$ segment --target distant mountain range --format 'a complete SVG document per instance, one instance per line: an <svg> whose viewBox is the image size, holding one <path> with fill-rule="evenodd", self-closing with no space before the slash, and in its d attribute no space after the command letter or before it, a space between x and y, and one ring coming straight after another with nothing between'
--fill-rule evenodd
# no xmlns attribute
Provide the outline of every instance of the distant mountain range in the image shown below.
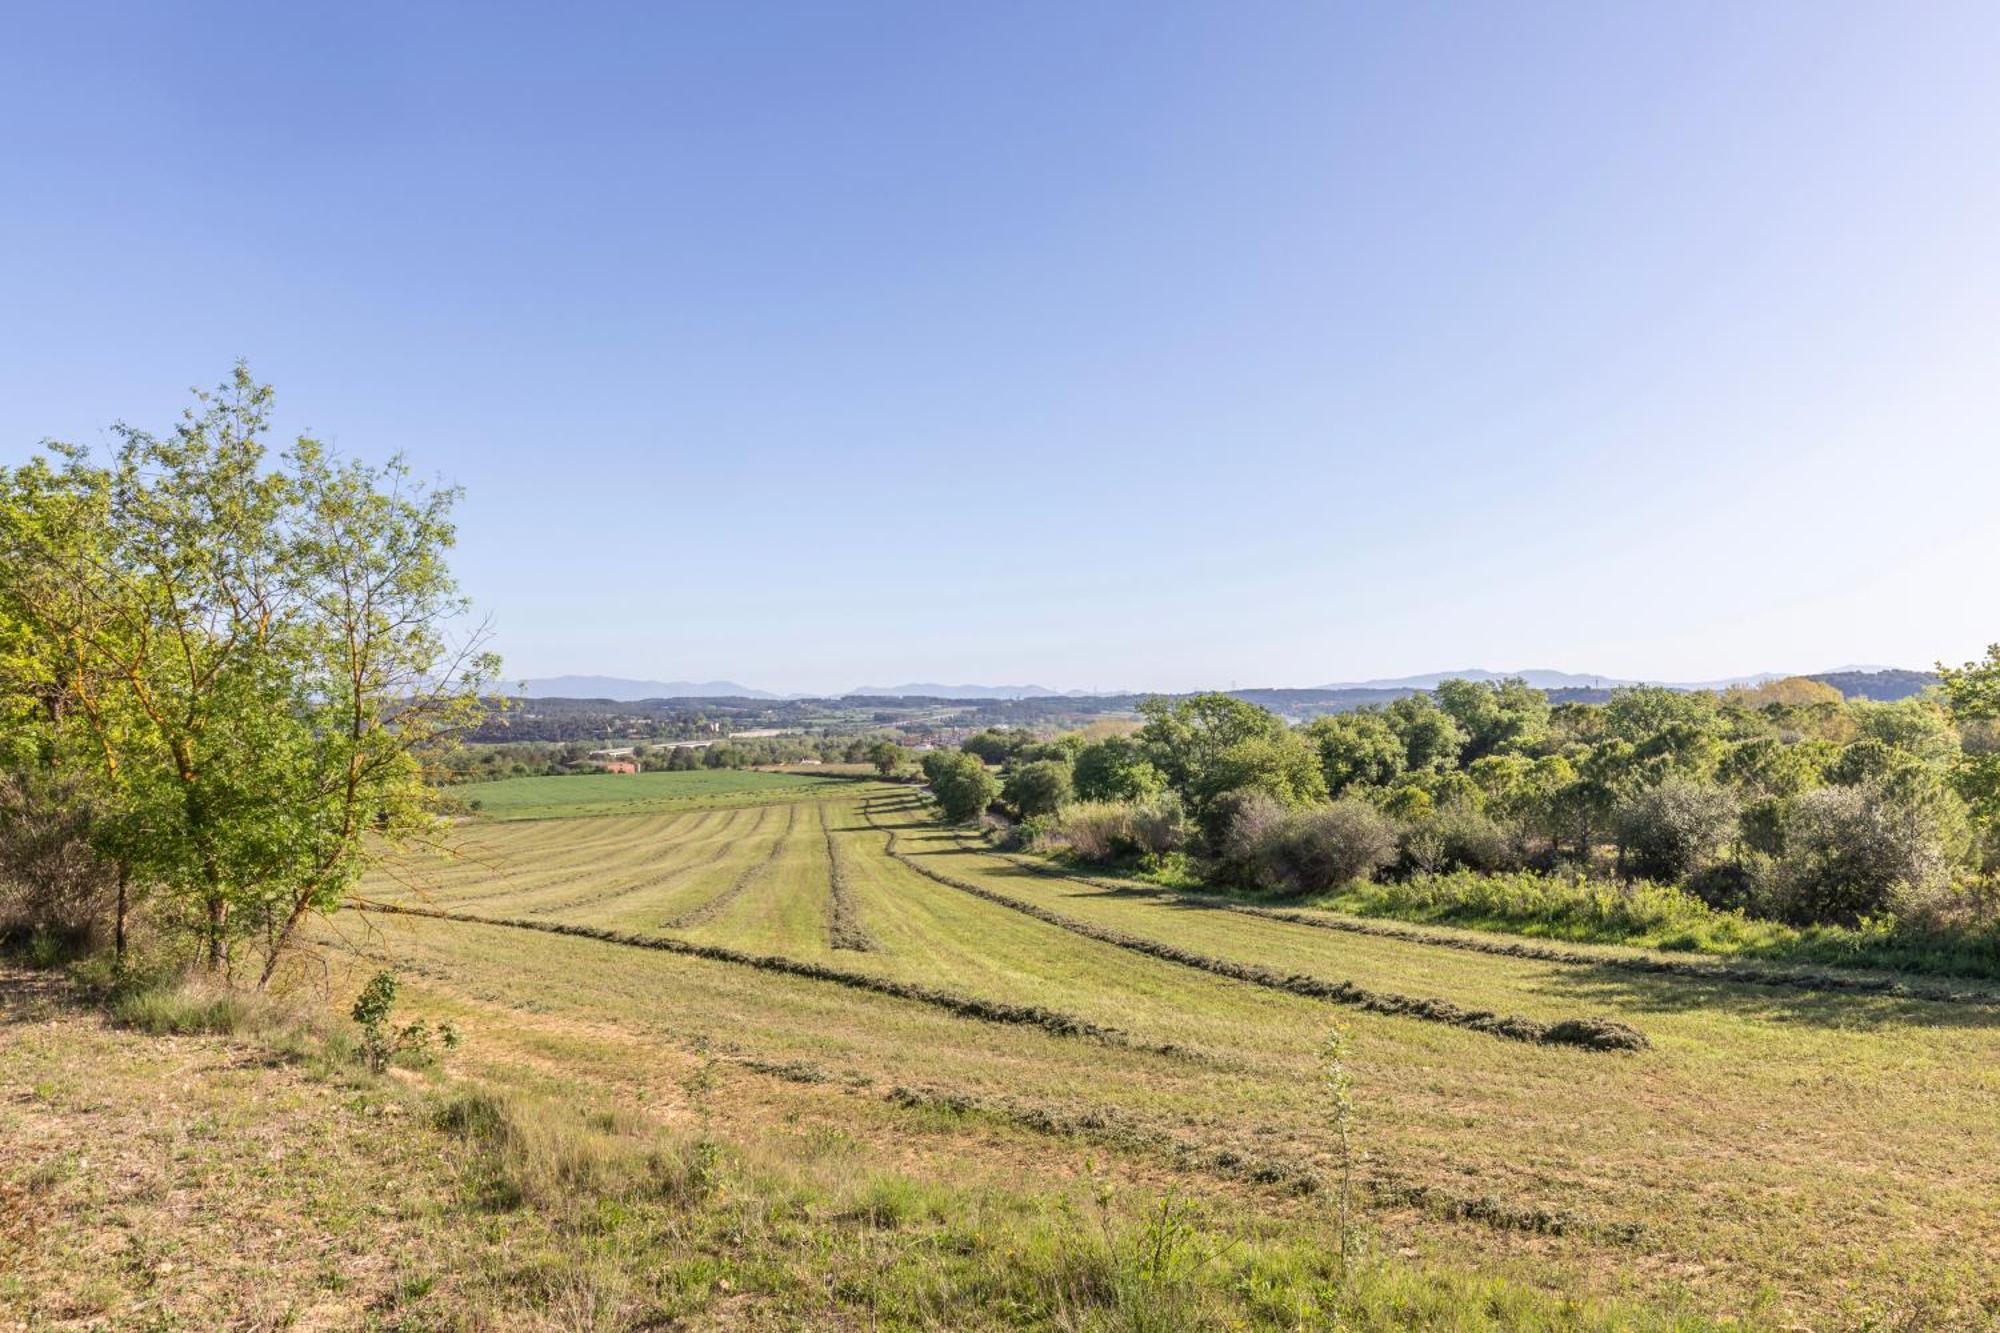
<svg viewBox="0 0 2000 1333"><path fill-rule="evenodd" d="M1737 685L1752 686L1802 673L1762 672L1704 681L1653 681L1543 669L1503 671L1471 668L1398 677L1332 683L1303 690L1282 688L1231 691L1243 696L1324 694L1429 691L1446 679L1490 681L1519 677L1535 688L1554 691L1603 691L1636 684L1654 684L1682 690L1722 689ZM590 675L568 675L519 681L521 698L599 699L625 703L657 699L731 698L776 701L820 696L775 693L728 681L654 681ZM1121 697L1146 691L1059 690L1039 685L993 685L911 682L893 686L859 686L838 697L877 698L925 698L978 701ZM1928 673L1871 665L1851 665L1809 675L1854 696L1895 699L1919 691L1935 679Z"/></svg>
<svg viewBox="0 0 2000 1333"><path fill-rule="evenodd" d="M1568 672L1551 669L1530 669L1494 671L1478 667L1401 677L1334 683L1314 688L1329 690L1380 689L1433 690L1444 680L1495 681L1518 677L1537 689L1603 689L1643 684L1663 685L1668 688L1688 690L1726 688L1737 685L1755 685L1786 677L1790 672L1763 672L1699 682L1670 682Z"/></svg>
<svg viewBox="0 0 2000 1333"><path fill-rule="evenodd" d="M848 692L848 697L917 697L976 700L996 700L1091 697L1106 692L1077 690L1056 690L1038 685L1007 685L989 686L972 684L950 685L926 682L914 682L891 687L861 686Z"/></svg>
<svg viewBox="0 0 2000 1333"><path fill-rule="evenodd" d="M566 675L519 681L520 697L537 698L603 699L621 702L633 702L650 699L699 698L740 698L772 700L787 697L725 681L692 682L686 681L653 681L589 675Z"/></svg>

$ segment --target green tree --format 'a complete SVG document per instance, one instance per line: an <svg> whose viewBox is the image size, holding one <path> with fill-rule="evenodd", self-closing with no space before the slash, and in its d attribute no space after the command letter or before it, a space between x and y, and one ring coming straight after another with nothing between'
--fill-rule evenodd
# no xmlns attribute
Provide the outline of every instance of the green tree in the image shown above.
<svg viewBox="0 0 2000 1333"><path fill-rule="evenodd" d="M1436 706L1428 695L1414 694L1391 704L1385 712L1389 722L1403 742L1405 749L1405 768L1413 772L1438 771L1456 764L1466 736L1455 720Z"/></svg>
<svg viewBox="0 0 2000 1333"><path fill-rule="evenodd" d="M1073 780L1076 794L1080 799L1098 801L1128 801L1144 799L1164 790L1164 779L1133 739L1114 736L1087 743L1077 752L1073 767Z"/></svg>
<svg viewBox="0 0 2000 1333"><path fill-rule="evenodd" d="M101 623L68 649L93 701L83 707L100 779L116 796L123 857L133 873L192 910L211 969L226 970L237 941L254 937L264 948L259 984L267 982L308 914L332 909L381 851L439 831L439 796L424 779L425 762L482 712L478 690L497 673L447 567L457 490L424 487L399 458L379 468L337 460L315 440L299 438L273 464L264 442L272 393L239 367L231 381L199 402L163 437L120 425L112 458L101 465L83 448L64 446L9 477L0 546L25 571L17 587L86 589ZM62 632L61 610L44 600L12 607L11 655ZM102 513L102 541L87 553L50 537L52 526L78 507Z"/></svg>
<svg viewBox="0 0 2000 1333"><path fill-rule="evenodd" d="M1824 787L1801 796L1787 813L1775 887L1776 907L1783 916L1799 924L1851 923L1865 917L1923 904L1945 890L1969 847L1964 806L1936 774L1913 765L1886 780L1871 780L1854 787Z"/></svg>
<svg viewBox="0 0 2000 1333"><path fill-rule="evenodd" d="M965 752L976 756L986 763L996 765L1004 764L1022 749L1033 742L1033 734L1020 730L990 728L965 739L960 748Z"/></svg>
<svg viewBox="0 0 2000 1333"><path fill-rule="evenodd" d="M1053 760L1038 760L1021 765L1011 772L1002 788L1002 797L1023 818L1054 814L1073 797L1073 786L1069 765Z"/></svg>
<svg viewBox="0 0 2000 1333"><path fill-rule="evenodd" d="M1326 789L1317 753L1301 734L1280 729L1275 735L1247 737L1215 755L1195 777L1190 792L1197 820L1211 833L1217 831L1213 820L1206 818L1206 811L1225 793L1252 791L1264 793L1288 808L1326 800Z"/></svg>
<svg viewBox="0 0 2000 1333"><path fill-rule="evenodd" d="M1407 767L1407 751L1404 741L1382 711L1364 710L1315 718L1304 728L1307 740L1317 748L1326 787L1331 796L1338 797L1352 787L1387 787L1393 785Z"/></svg>
<svg viewBox="0 0 2000 1333"><path fill-rule="evenodd" d="M1550 710L1546 695L1518 677L1497 681L1477 682L1454 678L1440 682L1434 694L1438 707L1455 721L1467 737L1459 760L1468 763L1500 752L1529 749L1542 743L1549 734Z"/></svg>
<svg viewBox="0 0 2000 1333"><path fill-rule="evenodd" d="M1226 751L1246 741L1274 740L1286 732L1283 721L1266 710L1224 693L1206 693L1175 699L1153 697L1142 701L1138 707L1144 722L1138 735L1140 746L1171 787L1194 800L1197 788L1218 789L1206 776Z"/></svg>
<svg viewBox="0 0 2000 1333"><path fill-rule="evenodd" d="M886 778L894 775L906 760L906 754L902 747L885 738L876 741L868 748L869 762L874 765L880 775Z"/></svg>
<svg viewBox="0 0 2000 1333"><path fill-rule="evenodd" d="M1669 883L1677 883L1705 867L1733 837L1737 828L1738 803L1731 791L1714 785L1674 777L1637 793L1618 809L1616 824L1620 863L1627 874Z"/></svg>
<svg viewBox="0 0 2000 1333"><path fill-rule="evenodd" d="M976 756L960 752L940 751L926 756L923 766L933 792L946 819L954 823L966 823L979 817L999 794L1000 784Z"/></svg>
<svg viewBox="0 0 2000 1333"><path fill-rule="evenodd" d="M1945 708L1954 723L1962 729L1975 725L1989 727L2000 718L2000 644L1990 645L1985 658L1955 668L1939 665L1940 688ZM1965 751L1953 761L1953 783L1968 805L1990 841L2000 826L2000 747Z"/></svg>

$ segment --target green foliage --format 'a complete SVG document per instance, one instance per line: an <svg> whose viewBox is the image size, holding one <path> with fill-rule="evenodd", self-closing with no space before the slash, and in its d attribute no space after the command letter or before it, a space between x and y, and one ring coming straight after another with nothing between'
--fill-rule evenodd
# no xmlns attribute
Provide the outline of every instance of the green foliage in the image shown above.
<svg viewBox="0 0 2000 1333"><path fill-rule="evenodd" d="M967 738L959 748L991 765L1005 764L1034 741L1034 735L1027 730L991 728Z"/></svg>
<svg viewBox="0 0 2000 1333"><path fill-rule="evenodd" d="M1427 804L1421 812L1406 819L1397 835L1400 869L1422 874L1451 869L1494 871L1516 867L1517 861L1514 848L1505 829L1484 812L1467 803L1453 802L1441 807Z"/></svg>
<svg viewBox="0 0 2000 1333"><path fill-rule="evenodd" d="M1968 833L1962 804L1935 776L1910 770L1891 780L1869 780L1856 787L1831 787L1808 793L1795 802L1786 821L1772 900L1776 913L1791 922L1852 924L1866 918L1931 903L1945 890L1968 848Z"/></svg>
<svg viewBox="0 0 2000 1333"><path fill-rule="evenodd" d="M1140 746L1172 788L1192 796L1197 781L1213 789L1212 795L1228 789L1206 779L1226 752L1249 741L1274 741L1287 732L1282 721L1268 711L1223 693L1205 693L1178 699L1148 698L1138 706L1144 723L1138 735Z"/></svg>
<svg viewBox="0 0 2000 1333"><path fill-rule="evenodd" d="M1375 807L1354 797L1290 811L1261 793L1252 793L1237 802L1225 840L1227 858L1258 888L1293 894L1318 894L1373 874L1393 861L1397 844L1394 824Z"/></svg>
<svg viewBox="0 0 2000 1333"><path fill-rule="evenodd" d="M1405 747L1405 768L1413 772L1438 771L1455 764L1466 741L1466 735L1453 718L1438 707L1428 696L1419 694L1395 701L1386 709L1386 716Z"/></svg>
<svg viewBox="0 0 2000 1333"><path fill-rule="evenodd" d="M1286 806L1298 806L1325 800L1326 789L1317 754L1298 732L1281 732L1275 735L1252 737L1236 742L1218 754L1189 786L1187 796L1200 821L1212 830L1215 822L1207 816L1217 799L1226 793L1259 792Z"/></svg>
<svg viewBox="0 0 2000 1333"><path fill-rule="evenodd" d="M1616 828L1622 868L1634 876L1668 882L1679 881L1705 868L1737 832L1738 804L1733 794L1722 787L1673 776L1630 797L1618 810Z"/></svg>
<svg viewBox="0 0 2000 1333"><path fill-rule="evenodd" d="M448 1050L460 1044L460 1035L450 1022L441 1022L435 1030L425 1023L413 1022L397 1028L389 1022L398 991L398 980L392 971L384 969L374 974L359 992L350 1012L361 1031L359 1051L364 1062L375 1072L382 1072L394 1058L401 1056L415 1063L423 1063L431 1058L434 1040Z"/></svg>
<svg viewBox="0 0 2000 1333"><path fill-rule="evenodd" d="M978 758L970 754L948 751L936 751L925 756L922 767L945 818L951 823L966 823L978 818L1000 794L1000 784Z"/></svg>
<svg viewBox="0 0 2000 1333"><path fill-rule="evenodd" d="M1076 754L1072 769L1075 794L1079 799L1091 801L1127 801L1143 799L1164 790L1165 778L1145 756L1139 744L1130 738L1115 736L1083 744Z"/></svg>
<svg viewBox="0 0 2000 1333"><path fill-rule="evenodd" d="M1010 773L1001 790L1002 797L1023 818L1053 814L1071 799L1073 790L1070 768L1067 764L1052 760L1038 760L1018 766Z"/></svg>
<svg viewBox="0 0 2000 1333"><path fill-rule="evenodd" d="M480 715L479 689L498 669L478 639L454 637L466 609L446 564L458 491L425 487L399 458L379 467L337 460L320 442L301 437L273 461L264 443L273 394L239 366L228 384L199 400L166 436L119 425L108 462L69 445L0 476L0 559L10 571L0 612L0 709L36 724L29 748L87 769L105 815L100 846L197 923L211 969L224 970L237 943L254 939L265 952L260 980L268 980L302 919L335 906L378 852L434 830L439 802L423 774L427 757Z"/></svg>
<svg viewBox="0 0 2000 1333"><path fill-rule="evenodd" d="M1460 760L1468 763L1493 754L1539 746L1549 733L1550 709L1545 695L1517 677L1499 681L1477 682L1456 679L1440 682L1434 694L1438 706L1456 722L1466 738Z"/></svg>
<svg viewBox="0 0 2000 1333"><path fill-rule="evenodd" d="M902 747L889 740L884 739L874 742L869 749L869 762L875 766L879 774L885 778L894 775L906 760L907 756Z"/></svg>
<svg viewBox="0 0 2000 1333"><path fill-rule="evenodd" d="M2000 927L1989 921L1968 926L1941 926L1930 917L1873 917L1851 926L1821 924L1799 927L1710 906L1690 892L1641 880L1627 882L1595 879L1579 874L1459 872L1355 885L1321 904L1362 915L1493 930L1566 941L1625 945L1792 962L2000 978Z"/></svg>
<svg viewBox="0 0 2000 1333"><path fill-rule="evenodd" d="M1406 743L1385 714L1371 709L1314 718L1305 728L1306 738L1318 749L1325 785L1330 796L1338 797L1354 786L1390 787L1407 767Z"/></svg>

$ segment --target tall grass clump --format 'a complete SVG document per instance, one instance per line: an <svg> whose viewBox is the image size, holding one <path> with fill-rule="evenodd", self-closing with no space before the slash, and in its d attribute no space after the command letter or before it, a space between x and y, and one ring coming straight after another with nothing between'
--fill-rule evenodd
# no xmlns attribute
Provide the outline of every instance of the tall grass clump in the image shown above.
<svg viewBox="0 0 2000 1333"><path fill-rule="evenodd" d="M706 1192L686 1153L664 1134L634 1117L620 1113L588 1114L569 1104L524 1092L479 1087L460 1090L437 1103L432 1121L473 1151L466 1165L474 1183L490 1207L507 1208L531 1205L560 1219L580 1222L597 1211L602 1200L693 1202Z"/></svg>
<svg viewBox="0 0 2000 1333"><path fill-rule="evenodd" d="M1181 803L1171 795L1161 795L1133 801L1084 801L1068 804L1055 813L1025 822L1021 834L1030 850L1061 855L1078 861L1095 864L1163 857L1180 850L1187 842L1187 823Z"/></svg>

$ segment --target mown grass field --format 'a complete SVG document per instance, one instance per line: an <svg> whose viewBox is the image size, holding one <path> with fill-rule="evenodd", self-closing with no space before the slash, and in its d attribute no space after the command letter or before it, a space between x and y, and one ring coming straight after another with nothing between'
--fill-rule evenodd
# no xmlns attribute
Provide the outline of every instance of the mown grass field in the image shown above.
<svg viewBox="0 0 2000 1333"><path fill-rule="evenodd" d="M402 971L415 1012L452 1019L470 1035L457 1072L646 1119L672 1132L711 1129L744 1164L725 1218L697 1208L673 1235L627 1251L617 1235L589 1239L590 1309L694 1320L690 1327L1571 1327L1983 1328L2000 1316L2000 1005L1978 996L1950 1002L1632 969L1629 951L1599 949L1559 962L1313 926L1036 871L938 827L909 787L830 781L783 802L655 810L638 814L466 825L458 859L404 864L367 885L367 900L406 910L342 913L325 936L336 1000L381 961ZM1331 1285L1339 1163L1319 1054L1335 1025L1347 1034L1357 1116L1353 1167L1368 1258L1343 1290ZM1599 1015L1639 1030L1645 1050L1601 1051L1515 1039L1451 1018L1481 1011L1545 1025ZM1098 1235L1107 1256L1140 1252L1165 1226L1173 1273L1076 1286L1057 1236ZM1374 1012L1367 997L1437 1001L1411 1014ZM1298 979L1353 984L1330 996L1297 993ZM424 1254L463 1254L438 1234ZM543 1236L526 1253L570 1253Z"/></svg>
<svg viewBox="0 0 2000 1333"><path fill-rule="evenodd" d="M609 815L658 810L707 808L812 798L829 780L805 773L776 773L722 769L628 774L590 774L513 778L465 785L454 792L486 818L506 820Z"/></svg>

